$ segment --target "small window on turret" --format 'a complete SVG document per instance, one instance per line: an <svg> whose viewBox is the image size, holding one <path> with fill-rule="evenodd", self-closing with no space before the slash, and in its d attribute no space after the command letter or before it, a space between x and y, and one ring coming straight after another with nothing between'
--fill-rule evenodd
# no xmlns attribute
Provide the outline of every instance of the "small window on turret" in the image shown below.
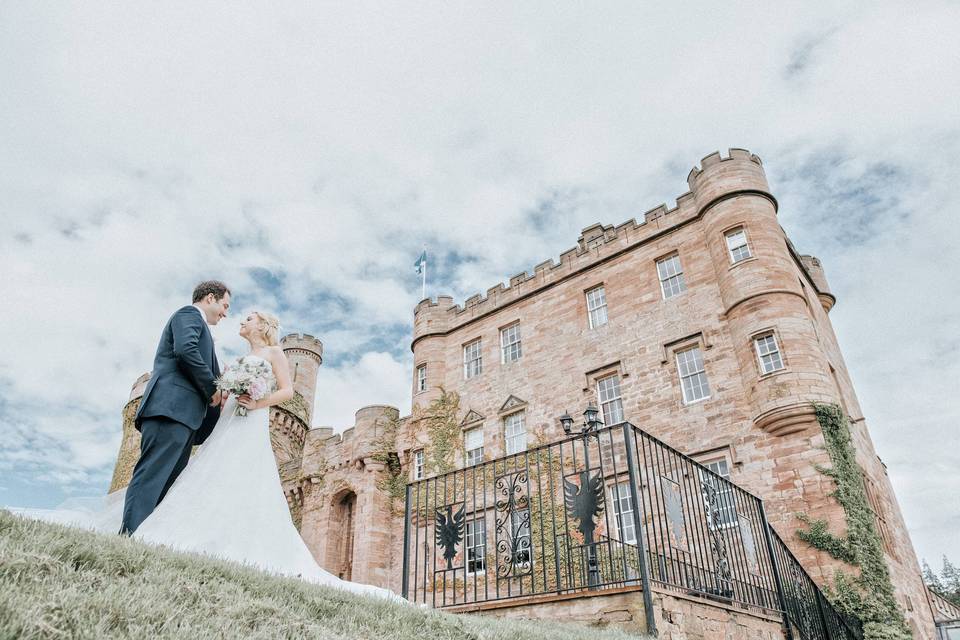
<svg viewBox="0 0 960 640"><path fill-rule="evenodd" d="M735 264L751 257L751 253L749 248L745 231L743 227L741 227L728 231L725 235L731 262Z"/></svg>
<svg viewBox="0 0 960 640"><path fill-rule="evenodd" d="M427 390L426 373L426 364L423 364L417 367L417 392L423 392Z"/></svg>
<svg viewBox="0 0 960 640"><path fill-rule="evenodd" d="M775 335L771 332L754 338L755 348L758 356L762 374L766 374L774 372L784 368L784 364Z"/></svg>

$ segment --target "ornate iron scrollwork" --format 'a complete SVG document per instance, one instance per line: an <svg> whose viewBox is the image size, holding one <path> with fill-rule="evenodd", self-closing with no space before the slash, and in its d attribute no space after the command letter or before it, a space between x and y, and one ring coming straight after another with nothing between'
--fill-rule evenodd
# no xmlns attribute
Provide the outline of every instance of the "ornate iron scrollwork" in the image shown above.
<svg viewBox="0 0 960 640"><path fill-rule="evenodd" d="M702 478L700 482L701 490L709 519L708 526L711 540L712 554L715 568L716 588L715 594L725 598L733 597L732 585L732 579L725 538L721 530L721 515L718 504L718 491L714 485L716 481L711 478Z"/></svg>
<svg viewBox="0 0 960 640"><path fill-rule="evenodd" d="M447 564L445 569L450 570L454 568L452 562L457 553L457 545L463 540L465 503L453 514L453 505L446 505L446 514L439 508L436 513L435 539L438 545L443 548L443 556Z"/></svg>
<svg viewBox="0 0 960 640"><path fill-rule="evenodd" d="M532 561L530 507L526 470L503 475L496 478L494 488L496 498L495 505L496 562L498 578L515 577L532 572Z"/></svg>

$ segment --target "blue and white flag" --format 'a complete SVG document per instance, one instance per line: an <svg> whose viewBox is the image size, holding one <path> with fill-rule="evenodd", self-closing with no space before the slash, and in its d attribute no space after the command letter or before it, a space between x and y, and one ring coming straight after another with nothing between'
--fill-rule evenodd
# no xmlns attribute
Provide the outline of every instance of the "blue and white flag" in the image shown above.
<svg viewBox="0 0 960 640"><path fill-rule="evenodd" d="M414 265L416 269L418 274L423 274L426 264L426 252L425 249Z"/></svg>

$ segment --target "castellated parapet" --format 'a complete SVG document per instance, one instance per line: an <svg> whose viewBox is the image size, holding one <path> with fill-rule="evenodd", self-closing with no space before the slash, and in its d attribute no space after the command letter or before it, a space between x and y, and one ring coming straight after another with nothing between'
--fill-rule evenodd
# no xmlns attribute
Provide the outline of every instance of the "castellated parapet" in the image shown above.
<svg viewBox="0 0 960 640"><path fill-rule="evenodd" d="M754 195L768 199L775 214L778 205L769 190L760 159L749 151L735 148L729 150L727 158L716 152L703 158L699 167L693 167L687 178L690 191L677 197L675 206L669 209L664 203L643 213L641 222L632 219L615 226L595 224L583 229L576 246L561 253L558 261L548 259L536 265L532 273L523 272L510 278L507 284L500 283L488 289L485 295L479 293L468 297L462 305L454 304L453 297L442 295L435 300L425 299L415 307L412 348L419 340L432 335L442 335L471 320L492 313L512 303L529 297L551 286L619 256L702 217L707 210L721 200L742 195Z"/></svg>

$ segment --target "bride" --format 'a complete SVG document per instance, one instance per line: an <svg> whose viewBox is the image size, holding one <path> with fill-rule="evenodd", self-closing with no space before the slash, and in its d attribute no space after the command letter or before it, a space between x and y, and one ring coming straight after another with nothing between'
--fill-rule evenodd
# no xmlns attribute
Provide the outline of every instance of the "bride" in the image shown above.
<svg viewBox="0 0 960 640"><path fill-rule="evenodd" d="M251 313L241 323L239 334L249 343L250 352L241 358L241 362L260 361L269 364L268 385L274 390L258 401L247 395L231 395L224 405L217 425L156 508L133 533L133 538L182 550L203 553L254 565L265 570L360 593L398 599L396 595L385 589L343 581L318 566L292 522L280 482L269 435L269 407L294 397L287 360L278 342L279 321L275 315L261 311ZM95 528L115 531L120 517L116 504L123 505L122 497L111 495L112 508L99 515ZM237 405L246 409L246 415L237 415Z"/></svg>

